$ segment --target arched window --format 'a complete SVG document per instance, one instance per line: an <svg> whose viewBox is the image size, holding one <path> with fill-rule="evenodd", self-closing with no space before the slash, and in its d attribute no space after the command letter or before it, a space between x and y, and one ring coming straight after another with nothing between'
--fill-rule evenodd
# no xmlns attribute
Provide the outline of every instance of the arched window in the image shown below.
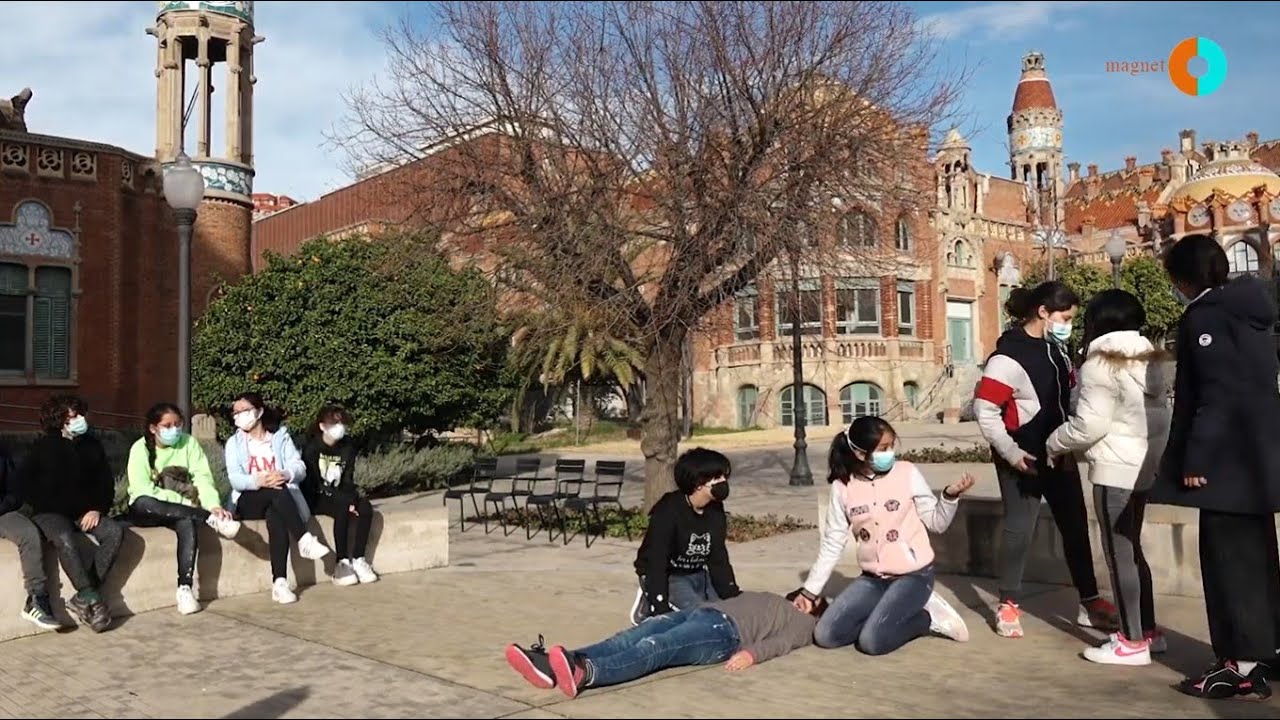
<svg viewBox="0 0 1280 720"><path fill-rule="evenodd" d="M72 378L74 344L72 331L75 300L75 276L73 266L79 240L71 233L53 225L49 208L39 201L27 200L15 206L12 223L0 223L0 375L37 382L41 380L67 380Z"/></svg>
<svg viewBox="0 0 1280 720"><path fill-rule="evenodd" d="M911 251L911 237L909 225L905 217L899 217L896 222L895 237L895 248L899 251Z"/></svg>
<svg viewBox="0 0 1280 720"><path fill-rule="evenodd" d="M867 382L856 382L841 388L840 397L843 423L847 425L857 417L871 415L880 415L882 411L883 392L877 385Z"/></svg>
<svg viewBox="0 0 1280 720"><path fill-rule="evenodd" d="M803 388L806 424L810 426L826 426L828 421L825 392L816 386L805 384ZM783 426L794 426L795 422L794 385L789 384L782 389L779 394L780 406L780 421Z"/></svg>
<svg viewBox="0 0 1280 720"><path fill-rule="evenodd" d="M918 409L919 398L920 389L918 384L914 382L906 382L903 386L904 397L911 408Z"/></svg>
<svg viewBox="0 0 1280 720"><path fill-rule="evenodd" d="M867 213L857 210L852 210L841 217L837 223L837 240L840 245L854 247L874 247L876 243L876 229L874 221Z"/></svg>
<svg viewBox="0 0 1280 720"><path fill-rule="evenodd" d="M738 427L743 429L752 427L756 424L758 396L758 388L753 385L744 385L738 389L737 402Z"/></svg>
<svg viewBox="0 0 1280 720"><path fill-rule="evenodd" d="M1229 263L1229 272L1233 275L1258 272L1259 262L1257 251L1248 243L1244 241L1237 241L1227 252Z"/></svg>
<svg viewBox="0 0 1280 720"><path fill-rule="evenodd" d="M974 267L974 261L972 250L967 241L960 239L955 239L948 253L948 264L952 266L959 267L970 268Z"/></svg>

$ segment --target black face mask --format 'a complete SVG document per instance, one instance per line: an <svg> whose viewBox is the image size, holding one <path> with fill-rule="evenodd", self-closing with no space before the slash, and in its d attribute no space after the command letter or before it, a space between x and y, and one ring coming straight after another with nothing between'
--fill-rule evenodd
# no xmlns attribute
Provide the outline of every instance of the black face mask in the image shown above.
<svg viewBox="0 0 1280 720"><path fill-rule="evenodd" d="M718 502L723 502L729 496L730 490L727 480L711 486L711 495L714 500Z"/></svg>

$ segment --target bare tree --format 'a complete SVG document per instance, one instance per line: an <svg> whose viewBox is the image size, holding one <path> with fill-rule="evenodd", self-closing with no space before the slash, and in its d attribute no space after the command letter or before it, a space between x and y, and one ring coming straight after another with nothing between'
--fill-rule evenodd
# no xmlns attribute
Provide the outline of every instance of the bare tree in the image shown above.
<svg viewBox="0 0 1280 720"><path fill-rule="evenodd" d="M444 222L456 253L471 248L506 288L546 307L586 307L613 320L612 333L642 349L647 396L642 418L647 508L670 487L679 434L681 344L700 319L776 268L798 263L831 271L844 264L874 275L895 262L892 216L919 200L932 202L933 187L919 187L932 128L951 112L966 72L949 67L933 75L933 39L904 5L881 2L535 2L501 1L435 3L429 23L409 16L386 33L390 75L348 96L349 123L334 139L362 167L400 165L436 152L431 171L411 174L387 189L416 204L418 221ZM844 214L855 208L886 220L867 224Z"/></svg>

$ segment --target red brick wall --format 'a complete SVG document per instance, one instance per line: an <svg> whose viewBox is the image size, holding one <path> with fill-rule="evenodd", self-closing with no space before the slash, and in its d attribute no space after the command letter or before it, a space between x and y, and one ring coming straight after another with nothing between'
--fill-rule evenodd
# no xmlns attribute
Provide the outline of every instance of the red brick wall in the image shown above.
<svg viewBox="0 0 1280 720"><path fill-rule="evenodd" d="M250 261L251 229L252 220L250 207L219 200L206 200L201 205L198 213L192 250L192 290L193 316L198 317L206 306L211 292L222 281L234 282L251 271Z"/></svg>
<svg viewBox="0 0 1280 720"><path fill-rule="evenodd" d="M73 230L76 224L75 206L79 202L80 248L81 260L77 272L79 295L74 305L72 363L75 380L22 384L0 384L0 430L25 427L14 423L34 421L33 412L2 407L6 405L37 406L53 392L75 392L85 397L93 410L139 416L151 402L173 399L176 389L176 345L177 259L176 236L167 205L159 193L143 191L149 180L135 170L132 189L122 182L122 165L127 161L136 169L140 158L98 150L95 180L39 177L12 173L0 174L0 222L12 222L13 209L21 200L36 199L49 206L55 227ZM100 415L92 420L102 426L127 425L129 420Z"/></svg>

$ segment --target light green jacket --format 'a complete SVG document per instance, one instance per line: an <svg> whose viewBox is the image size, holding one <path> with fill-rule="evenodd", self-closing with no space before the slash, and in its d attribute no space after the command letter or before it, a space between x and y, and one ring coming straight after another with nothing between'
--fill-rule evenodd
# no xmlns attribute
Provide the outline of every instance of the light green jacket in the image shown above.
<svg viewBox="0 0 1280 720"><path fill-rule="evenodd" d="M220 495L215 485L208 460L200 443L188 434L184 434L173 447L155 446L156 456L154 466L149 467L145 438L138 440L131 448L127 468L129 503L133 502L140 497L152 497L162 501L190 506L190 501L176 492L162 488L155 483L155 476L162 469L173 466L182 466L190 472L199 497L201 507L207 510L222 506Z"/></svg>

